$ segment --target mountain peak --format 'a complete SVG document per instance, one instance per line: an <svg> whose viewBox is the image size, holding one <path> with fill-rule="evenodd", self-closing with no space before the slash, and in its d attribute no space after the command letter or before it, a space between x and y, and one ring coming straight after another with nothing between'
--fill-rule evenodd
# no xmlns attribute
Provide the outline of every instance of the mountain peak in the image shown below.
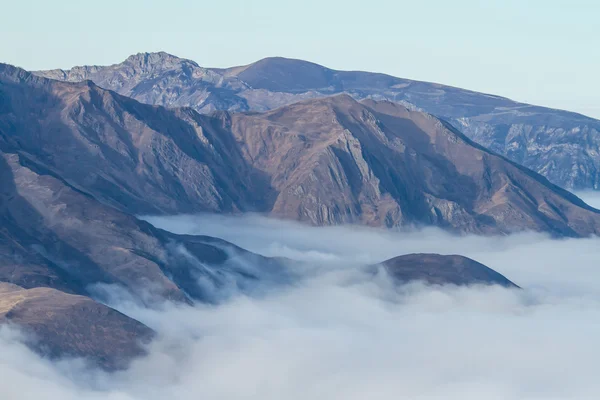
<svg viewBox="0 0 600 400"><path fill-rule="evenodd" d="M300 60L281 57L268 57L248 65L230 68L222 71L225 76L234 76L249 84L252 88L263 89L279 92L300 92L317 88L328 88L334 72L327 68L311 62Z"/></svg>
<svg viewBox="0 0 600 400"><path fill-rule="evenodd" d="M175 64L188 63L198 67L198 64L193 61L178 57L169 53L162 51L157 52L142 52L134 54L128 57L123 63L130 63L141 65L146 65L171 64Z"/></svg>

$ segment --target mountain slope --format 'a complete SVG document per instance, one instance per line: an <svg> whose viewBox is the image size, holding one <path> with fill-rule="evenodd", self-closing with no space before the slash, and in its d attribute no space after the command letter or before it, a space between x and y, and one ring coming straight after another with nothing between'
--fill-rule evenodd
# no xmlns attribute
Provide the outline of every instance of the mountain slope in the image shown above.
<svg viewBox="0 0 600 400"><path fill-rule="evenodd" d="M580 199L552 184L542 177L478 146L448 124L430 115L409 110L395 103L366 100L360 103L348 96L338 96L304 101L262 114L222 114L223 124L235 134L242 146L243 154L254 167L271 177L271 184L278 192L272 211L275 215L303 220L316 224L359 223L378 226L435 225L463 232L505 233L525 229L577 236L600 233L600 212L584 204Z"/></svg>
<svg viewBox="0 0 600 400"><path fill-rule="evenodd" d="M87 297L67 294L54 289L44 288L24 289L14 285L0 282L0 322L18 326L28 337L28 343L40 353L51 358L74 357L85 358L108 370L112 370L126 367L131 358L144 354L143 344L151 340L154 335L153 331L141 323L126 316Z"/></svg>
<svg viewBox="0 0 600 400"><path fill-rule="evenodd" d="M600 189L600 121L574 113L524 104L500 97L437 84L397 78L388 75L356 71L336 71L310 62L275 57L264 59L250 65L225 69L204 69L193 62L162 53L141 53L128 58L125 62L107 67L76 67L68 71L57 70L35 72L40 75L62 80L77 81L91 79L102 87L113 90L146 103L169 106L189 106L201 112L216 110L242 111L246 110L263 111L280 107L300 100L345 92L358 99L370 98L392 100L446 119L473 140L543 175L559 186L576 189Z"/></svg>
<svg viewBox="0 0 600 400"><path fill-rule="evenodd" d="M164 108L145 105L131 99L100 88L91 82L67 83L36 77L22 70L6 65L0 65L0 92L3 101L0 107L0 138L9 146L18 150L21 156L46 167L101 201L127 211L142 214L210 211L263 210L270 190L256 173L244 163L230 134L215 130L211 125L212 120L189 109L168 110Z"/></svg>

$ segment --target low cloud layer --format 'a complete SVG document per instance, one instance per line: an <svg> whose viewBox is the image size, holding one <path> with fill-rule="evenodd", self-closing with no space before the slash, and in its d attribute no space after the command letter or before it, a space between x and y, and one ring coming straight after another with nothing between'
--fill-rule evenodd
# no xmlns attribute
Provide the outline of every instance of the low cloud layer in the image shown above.
<svg viewBox="0 0 600 400"><path fill-rule="evenodd" d="M578 196L588 204L600 210L600 191L583 191L574 193Z"/></svg>
<svg viewBox="0 0 600 400"><path fill-rule="evenodd" d="M520 234L500 238L456 237L435 229L404 233L354 227L315 228L251 215L239 218L206 215L192 217L148 218L154 225L180 233L212 234L264 255L288 257L306 262L295 267L305 278L297 284L276 289L256 297L237 295L218 305L177 306L169 303L150 311L121 296L113 296L113 306L155 328L161 336L151 345L149 357L135 361L128 370L111 375L84 368L80 361L48 362L36 356L20 343L20 334L10 327L0 329L0 387L5 399L108 399L112 400L163 399L304 399L308 398L349 399L598 399L600 392L596 371L600 348L596 345L600 327L600 239L554 240L539 234ZM431 252L466 255L502 273L525 289L521 291L490 287L456 288L425 287L417 283L397 289L383 276L371 280L355 267L411 252Z"/></svg>

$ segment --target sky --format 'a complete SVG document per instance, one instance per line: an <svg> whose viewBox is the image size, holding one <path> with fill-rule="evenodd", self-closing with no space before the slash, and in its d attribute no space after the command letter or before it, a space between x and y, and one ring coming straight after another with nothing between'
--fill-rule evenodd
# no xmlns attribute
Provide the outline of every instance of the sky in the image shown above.
<svg viewBox="0 0 600 400"><path fill-rule="evenodd" d="M243 0L215 1L172 0L168 2L149 0L105 0L101 2L66 0L6 0L2 5L3 21L1 25L0 61L31 69L65 68L83 64L116 64L133 53L160 50L197 61L201 66L220 67L246 64L267 56L281 56L304 59L337 69L382 72L401 77L436 82L504 96L530 103L575 111L600 118L600 52L596 51L600 36L600 3L594 0L459 0L455 1L435 0L412 1L394 0L307 0L300 2L273 0Z"/></svg>

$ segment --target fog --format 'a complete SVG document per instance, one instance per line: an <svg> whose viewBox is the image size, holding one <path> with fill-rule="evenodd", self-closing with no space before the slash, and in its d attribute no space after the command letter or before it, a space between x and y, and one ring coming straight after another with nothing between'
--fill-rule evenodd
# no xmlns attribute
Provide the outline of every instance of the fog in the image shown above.
<svg viewBox="0 0 600 400"><path fill-rule="evenodd" d="M355 227L318 228L256 216L230 217L204 215L145 218L156 226L179 233L216 235L262 255L286 257L304 262L293 266L304 279L293 285L280 287L256 297L238 294L217 305L185 306L165 303L157 309L145 309L115 290L110 305L156 329L160 336L149 347L149 356L134 361L128 370L109 374L87 367L80 359L50 362L35 355L21 344L22 334L10 327L0 328L0 386L3 399L199 399L397 399L598 399L600 392L596 371L600 350L596 343L600 333L600 239L554 240L539 234L523 234L492 238L453 236L435 229L401 232ZM367 276L356 267L414 251L466 255L498 271L522 287L523 291L491 287L429 287L418 283L396 288L384 275Z"/></svg>
<svg viewBox="0 0 600 400"><path fill-rule="evenodd" d="M595 208L600 209L600 191L582 191L574 193L578 196L588 204Z"/></svg>

